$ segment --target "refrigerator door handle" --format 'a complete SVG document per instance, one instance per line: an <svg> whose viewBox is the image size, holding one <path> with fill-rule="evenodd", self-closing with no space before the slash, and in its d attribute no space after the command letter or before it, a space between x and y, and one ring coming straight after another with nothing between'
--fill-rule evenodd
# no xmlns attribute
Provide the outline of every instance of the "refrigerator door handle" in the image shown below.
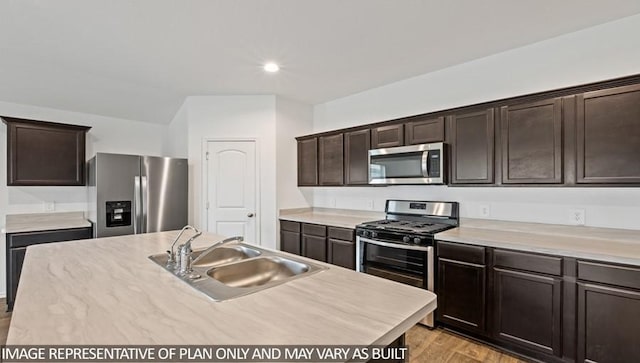
<svg viewBox="0 0 640 363"><path fill-rule="evenodd" d="M146 176L140 176L141 184L141 194L140 192L141 198L141 229L140 233L146 233L147 231L148 197L148 185Z"/></svg>
<svg viewBox="0 0 640 363"><path fill-rule="evenodd" d="M134 205L133 207L134 211L134 215L133 226L134 234L140 233L139 229L140 225L142 208L141 203L141 187L140 176L134 176Z"/></svg>

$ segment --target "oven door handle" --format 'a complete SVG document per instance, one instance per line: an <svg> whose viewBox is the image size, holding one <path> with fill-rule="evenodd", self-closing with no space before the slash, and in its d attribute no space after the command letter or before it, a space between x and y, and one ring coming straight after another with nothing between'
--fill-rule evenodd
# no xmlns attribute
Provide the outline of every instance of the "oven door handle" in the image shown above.
<svg viewBox="0 0 640 363"><path fill-rule="evenodd" d="M428 251L433 248L431 246L427 246L407 245L403 244L386 242L382 241L374 240L364 237L358 237L361 242L363 242L381 246L385 247L401 249L407 250Z"/></svg>

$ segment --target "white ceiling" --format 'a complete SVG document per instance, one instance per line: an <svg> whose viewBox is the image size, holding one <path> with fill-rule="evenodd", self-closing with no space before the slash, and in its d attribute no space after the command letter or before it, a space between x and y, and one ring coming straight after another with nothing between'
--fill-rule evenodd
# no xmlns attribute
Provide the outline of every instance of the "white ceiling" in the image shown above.
<svg viewBox="0 0 640 363"><path fill-rule="evenodd" d="M640 13L640 0L531 0L527 1L501 0L243 0L0 0L0 100L158 123L169 123L187 95L224 94L276 94L312 104L316 104L389 83L627 16ZM276 60L282 67L278 74L265 74L261 69L262 62Z"/></svg>

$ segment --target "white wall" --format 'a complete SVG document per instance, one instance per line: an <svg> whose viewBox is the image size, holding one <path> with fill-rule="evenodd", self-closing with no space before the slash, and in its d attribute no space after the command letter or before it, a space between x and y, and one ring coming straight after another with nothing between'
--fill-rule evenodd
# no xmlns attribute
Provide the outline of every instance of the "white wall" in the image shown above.
<svg viewBox="0 0 640 363"><path fill-rule="evenodd" d="M188 107L186 99L170 123L165 129L165 134L163 146L163 154L174 157L187 158L188 156Z"/></svg>
<svg viewBox="0 0 640 363"><path fill-rule="evenodd" d="M293 208L302 208L311 206L313 201L313 194L311 190L297 187L297 143L294 137L311 133L313 126L313 110L312 106L280 97L276 97L276 148L277 154L276 161L277 175L276 179L277 187L277 210Z"/></svg>
<svg viewBox="0 0 640 363"><path fill-rule="evenodd" d="M640 73L640 14L628 18L594 27L488 57L366 91L316 106L314 110L314 132L318 132L434 111L460 106ZM461 202L461 216L480 217L479 205L490 204L491 214L490 218L564 224L568 223L570 208L584 208L586 212L586 225L595 226L640 229L640 188L461 188L429 186L417 187L406 186L381 188L314 188L314 206L359 209L369 209L370 202L374 201L374 210L383 210L385 198L431 199L456 200Z"/></svg>
<svg viewBox="0 0 640 363"><path fill-rule="evenodd" d="M155 155L161 155L164 132L165 126L141 122L32 106L5 102L0 102L0 115L5 116L81 125L92 126L87 136L87 148L86 153L87 159L93 156L96 152L110 152ZM33 213L44 212L44 202L55 202L55 211L87 211L87 193L85 187L6 187L6 126L3 122L0 126L0 183L0 227L4 228L6 214ZM1 247L0 260L0 296L5 296L6 289L5 282L5 247ZM0 237L3 241L5 237L3 233Z"/></svg>
<svg viewBox="0 0 640 363"><path fill-rule="evenodd" d="M260 179L259 186L260 199L258 212L260 220L260 244L267 247L275 247L276 243L276 138L275 134L276 126L275 96L192 96L187 99L188 115L188 153L190 173L189 222L200 229L206 226L206 214L204 208L204 199L202 169L203 141L208 138L256 138L258 143L258 159Z"/></svg>

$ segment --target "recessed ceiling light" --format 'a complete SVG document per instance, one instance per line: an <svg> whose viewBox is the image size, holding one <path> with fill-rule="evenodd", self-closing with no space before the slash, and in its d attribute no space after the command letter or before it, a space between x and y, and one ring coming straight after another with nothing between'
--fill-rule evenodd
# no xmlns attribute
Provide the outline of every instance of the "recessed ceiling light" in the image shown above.
<svg viewBox="0 0 640 363"><path fill-rule="evenodd" d="M279 71L279 67L278 64L271 62L267 63L266 63L263 68L266 72L274 73Z"/></svg>

